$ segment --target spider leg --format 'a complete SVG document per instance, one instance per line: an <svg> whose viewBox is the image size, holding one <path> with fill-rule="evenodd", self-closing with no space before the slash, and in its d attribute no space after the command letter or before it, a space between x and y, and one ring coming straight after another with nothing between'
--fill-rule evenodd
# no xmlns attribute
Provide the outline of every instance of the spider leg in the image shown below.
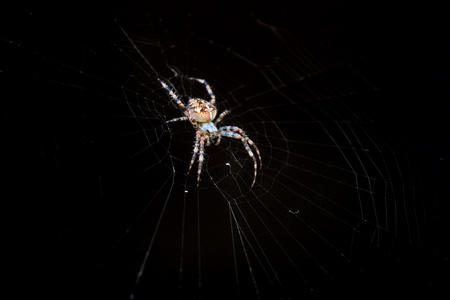
<svg viewBox="0 0 450 300"><path fill-rule="evenodd" d="M188 77L189 80L193 80L197 81L205 86L207 91L211 98L210 102L213 106L215 104L215 100L216 98L212 90L212 89L208 83L203 79L201 79L193 77Z"/></svg>
<svg viewBox="0 0 450 300"><path fill-rule="evenodd" d="M226 110L222 112L218 117L214 123L216 125L221 122L224 117L231 111L228 110Z"/></svg>
<svg viewBox="0 0 450 300"><path fill-rule="evenodd" d="M261 159L259 151L255 144L248 138L242 130L236 127L233 127L239 129L245 135L242 135L238 133L230 131L227 131L228 127L224 127L219 129L222 136L230 137L233 138L238 139L242 141L244 146L247 151L249 156L252 158L254 165L254 178L251 187L253 187L255 183L257 174L257 161L249 145L249 144L253 146L259 157L261 163ZM262 166L262 162L261 165L259 166ZM229 126L232 127L234 126Z"/></svg>
<svg viewBox="0 0 450 300"><path fill-rule="evenodd" d="M199 187L201 174L203 164L204 156L204 142L205 138L206 137L202 136L200 138L200 149L198 162L198 167L197 184L197 188Z"/></svg>
<svg viewBox="0 0 450 300"><path fill-rule="evenodd" d="M240 134L246 141L249 144L253 147L258 157L260 164L260 171L262 168L262 161L259 149L258 148L255 143L251 140L241 128L234 126L224 126L219 128L220 131L225 131L236 132Z"/></svg>
<svg viewBox="0 0 450 300"><path fill-rule="evenodd" d="M185 105L179 99L176 95L174 91L171 90L165 82L158 78L157 78L158 80L161 84L164 89L166 89L166 90L174 101L176 101L176 102L182 110L185 110Z"/></svg>
<svg viewBox="0 0 450 300"><path fill-rule="evenodd" d="M193 154L190 163L189 168L187 173L188 175L195 161L195 159L197 155L199 148L199 144L201 136L201 131L197 131L196 133L196 137L194 147Z"/></svg>
<svg viewBox="0 0 450 300"><path fill-rule="evenodd" d="M164 123L168 123L180 121L184 121L190 119L187 117L177 117L179 118L170 119L172 120L168 120Z"/></svg>
<svg viewBox="0 0 450 300"><path fill-rule="evenodd" d="M216 140L214 145L216 146L220 144L221 138L220 132L218 135L217 133L217 140Z"/></svg>

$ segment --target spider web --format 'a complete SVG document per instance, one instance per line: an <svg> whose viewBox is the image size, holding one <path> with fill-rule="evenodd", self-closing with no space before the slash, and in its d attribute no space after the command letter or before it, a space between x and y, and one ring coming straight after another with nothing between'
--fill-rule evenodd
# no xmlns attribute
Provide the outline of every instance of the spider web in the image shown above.
<svg viewBox="0 0 450 300"><path fill-rule="evenodd" d="M173 18L174 9L158 5L146 7L133 6L128 12L113 7L113 13L85 14L90 22L82 28L75 8L57 20L65 25L63 36L56 31L53 23L42 25L46 15L43 10L29 8L35 15L19 10L28 23L49 31L43 35L5 35L3 42L10 56L18 59L3 68L8 88L28 106L15 116L15 106L7 107L9 124L20 133L10 135L19 168L39 179L35 184L18 174L18 189L28 185L47 198L30 206L40 212L39 225L28 234L39 247L35 252L53 262L66 261L65 267L51 264L55 273L66 274L71 280L56 279L60 287L73 287L74 282L95 288L91 296L127 298L216 298L269 299L326 298L336 295L357 296L437 292L448 275L446 224L447 212L446 164L448 145L439 139L439 126L402 99L415 95L391 87L403 74L389 74L392 79L381 80L373 53L345 35L346 28L317 23L308 18L308 12L321 13L325 10L312 6L301 15L305 21L298 26L285 9L280 19L263 9L230 11L216 15L205 13L201 7L187 8ZM253 162L240 141L223 137L219 146L206 147L200 187L196 187L196 164L187 175L196 133L189 122L164 123L183 114L159 83L157 77L167 82L185 104L190 97L209 98L204 85L186 79L190 76L205 79L214 90L218 111L231 110L221 124L241 127L260 149L263 166L252 189ZM41 266L40 262L29 262L25 269L31 274ZM38 124L28 139L17 139L29 130L29 124ZM39 99L33 95L45 95L49 100L38 104L25 99ZM382 60L383 67L394 63ZM57 245L52 251L46 245Z"/></svg>

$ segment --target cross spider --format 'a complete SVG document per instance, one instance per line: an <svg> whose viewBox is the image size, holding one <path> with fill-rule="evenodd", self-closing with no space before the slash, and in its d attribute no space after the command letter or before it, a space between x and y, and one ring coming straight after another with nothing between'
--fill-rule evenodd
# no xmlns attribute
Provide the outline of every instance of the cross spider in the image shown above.
<svg viewBox="0 0 450 300"><path fill-rule="evenodd" d="M204 156L205 141L207 146L219 144L222 136L241 140L244 146L254 163L254 178L251 187L255 184L257 172L257 161L250 147L253 147L259 159L261 170L262 166L262 162L260 153L258 148L250 138L249 138L241 128L234 126L228 126L216 127L229 112L228 109L222 112L214 122L218 109L214 106L216 98L209 84L203 79L189 77L188 80L194 80L204 85L211 98L209 102L200 98L190 98L187 107L182 103L173 90L171 90L165 82L158 78L163 88L166 89L170 96L178 105L182 110L185 116L176 118L166 121L166 123L189 120L196 130L196 136L193 153L187 174L189 173L198 154L198 163L197 188L199 186Z"/></svg>

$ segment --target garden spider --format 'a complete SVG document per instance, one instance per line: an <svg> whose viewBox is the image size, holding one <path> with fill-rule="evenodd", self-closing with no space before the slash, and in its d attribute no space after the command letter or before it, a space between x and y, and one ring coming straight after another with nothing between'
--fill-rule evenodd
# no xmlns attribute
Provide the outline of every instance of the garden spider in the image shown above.
<svg viewBox="0 0 450 300"><path fill-rule="evenodd" d="M245 133L241 128L234 126L215 127L229 113L228 109L222 112L214 122L218 110L214 106L216 98L209 84L203 79L191 77L187 79L197 81L204 85L211 98L209 102L200 98L190 98L187 107L182 103L173 90L171 90L165 82L158 78L163 88L166 89L172 99L176 102L183 112L185 116L176 118L166 121L166 123L189 120L196 130L196 136L193 153L187 174L189 173L198 154L197 188L199 186L204 157L204 148L206 142L206 146L215 145L219 144L222 136L241 140L244 146L254 163L254 178L251 187L255 184L257 172L257 160L250 146L252 146L258 156L261 170L262 166L262 162L260 153L258 148L254 143Z"/></svg>

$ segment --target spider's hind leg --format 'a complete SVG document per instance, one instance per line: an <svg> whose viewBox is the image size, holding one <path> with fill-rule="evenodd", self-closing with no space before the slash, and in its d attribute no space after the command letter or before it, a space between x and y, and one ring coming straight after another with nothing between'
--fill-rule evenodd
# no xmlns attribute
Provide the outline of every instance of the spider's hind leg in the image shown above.
<svg viewBox="0 0 450 300"><path fill-rule="evenodd" d="M216 98L213 92L211 87L206 81L206 80L198 78L192 77L188 77L189 80L193 80L198 81L198 82L203 84L205 87L207 91L211 98L210 102L213 106L215 104L215 100Z"/></svg>
<svg viewBox="0 0 450 300"><path fill-rule="evenodd" d="M222 112L214 122L215 126L216 125L221 122L224 117L231 112L228 110L226 110Z"/></svg>
<svg viewBox="0 0 450 300"><path fill-rule="evenodd" d="M180 121L184 121L190 119L187 117L177 117L179 118L175 118L170 120L165 121L165 123L168 123Z"/></svg>
<svg viewBox="0 0 450 300"><path fill-rule="evenodd" d="M185 106L177 96L173 90L169 88L167 84L159 78L157 78L160 83L164 89L168 92L170 96L178 105L182 110L185 110Z"/></svg>

